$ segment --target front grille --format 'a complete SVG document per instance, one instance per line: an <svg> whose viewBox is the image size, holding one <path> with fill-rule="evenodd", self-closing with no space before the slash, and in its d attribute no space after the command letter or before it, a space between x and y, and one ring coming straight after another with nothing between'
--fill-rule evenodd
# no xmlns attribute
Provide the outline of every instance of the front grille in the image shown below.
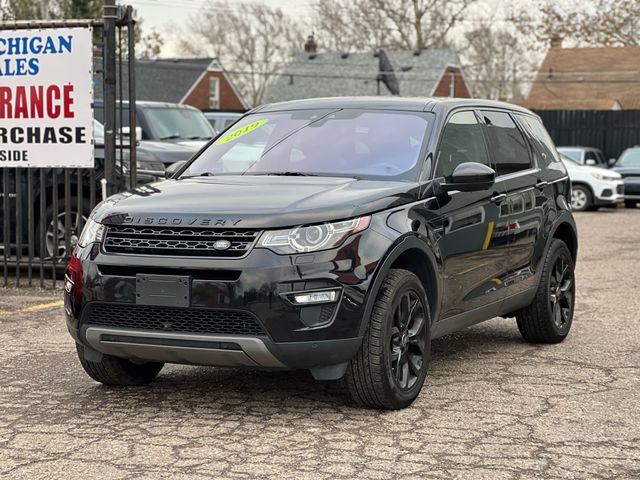
<svg viewBox="0 0 640 480"><path fill-rule="evenodd" d="M636 183L627 182L624 186L624 194L629 195L640 195L640 182Z"/></svg>
<svg viewBox="0 0 640 480"><path fill-rule="evenodd" d="M251 313L242 311L218 309L162 307L130 304L120 304L94 303L87 306L87 310L83 316L83 323L89 325L171 332L225 335L248 335L255 336L266 334L257 320Z"/></svg>
<svg viewBox="0 0 640 480"><path fill-rule="evenodd" d="M618 185L616 188L617 195L618 194L623 194L624 190L624 186L622 185Z"/></svg>
<svg viewBox="0 0 640 480"><path fill-rule="evenodd" d="M196 256L217 257L241 257L249 252L259 235L259 231L248 229L218 229L163 227L122 226L108 226L106 233L104 243L105 252L147 255ZM221 241L227 241L227 245L220 245Z"/></svg>

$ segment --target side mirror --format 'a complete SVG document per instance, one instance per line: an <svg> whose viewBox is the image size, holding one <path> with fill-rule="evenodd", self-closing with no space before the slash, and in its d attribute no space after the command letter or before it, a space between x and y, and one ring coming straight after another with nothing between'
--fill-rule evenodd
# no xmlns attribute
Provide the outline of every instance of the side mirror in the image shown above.
<svg viewBox="0 0 640 480"><path fill-rule="evenodd" d="M597 164L597 162L593 159L586 159L585 161L585 165L590 166L596 166Z"/></svg>
<svg viewBox="0 0 640 480"><path fill-rule="evenodd" d="M491 168L483 164L475 162L466 162L458 165L451 176L451 182L440 185L447 191L451 191L456 190L466 192L485 190L489 188L494 184L496 172Z"/></svg>
<svg viewBox="0 0 640 480"><path fill-rule="evenodd" d="M608 163L609 167L613 167L616 164L617 160L616 158L610 158L608 161Z"/></svg>
<svg viewBox="0 0 640 480"><path fill-rule="evenodd" d="M186 162L185 160L180 160L168 166L165 170L165 179L167 179L172 178L174 174L184 166Z"/></svg>

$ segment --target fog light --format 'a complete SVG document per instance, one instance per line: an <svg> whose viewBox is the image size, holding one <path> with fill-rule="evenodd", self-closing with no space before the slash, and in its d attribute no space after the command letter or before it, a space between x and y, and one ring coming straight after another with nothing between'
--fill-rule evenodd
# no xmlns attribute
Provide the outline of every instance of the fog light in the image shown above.
<svg viewBox="0 0 640 480"><path fill-rule="evenodd" d="M338 290L329 290L327 291L319 291L295 294L293 296L294 301L296 304L305 305L313 304L328 303L335 302L338 298Z"/></svg>

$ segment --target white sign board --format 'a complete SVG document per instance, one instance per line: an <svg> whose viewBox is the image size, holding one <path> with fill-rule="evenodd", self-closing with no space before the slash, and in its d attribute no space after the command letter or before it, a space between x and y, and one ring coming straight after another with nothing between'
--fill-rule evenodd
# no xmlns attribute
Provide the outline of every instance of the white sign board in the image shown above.
<svg viewBox="0 0 640 480"><path fill-rule="evenodd" d="M94 167L92 94L92 28L61 28L54 29L0 31L0 167Z"/></svg>

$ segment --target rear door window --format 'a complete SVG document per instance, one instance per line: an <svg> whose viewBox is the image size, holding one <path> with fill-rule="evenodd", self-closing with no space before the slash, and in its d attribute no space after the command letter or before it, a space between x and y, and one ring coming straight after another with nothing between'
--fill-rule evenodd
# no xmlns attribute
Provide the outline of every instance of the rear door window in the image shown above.
<svg viewBox="0 0 640 480"><path fill-rule="evenodd" d="M504 112L488 111L481 111L480 114L485 125L489 142L491 159L496 167L496 172L498 176L511 174L531 168L532 164L529 148L523 135L509 114Z"/></svg>

